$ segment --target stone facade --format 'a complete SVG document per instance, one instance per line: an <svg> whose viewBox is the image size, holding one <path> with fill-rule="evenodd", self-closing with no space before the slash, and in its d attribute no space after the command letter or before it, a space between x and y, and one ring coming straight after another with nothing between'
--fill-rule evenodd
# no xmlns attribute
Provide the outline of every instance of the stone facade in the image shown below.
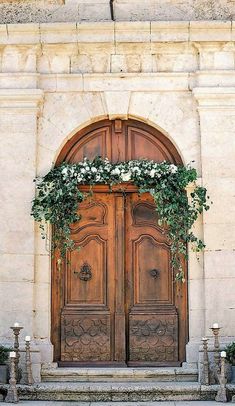
<svg viewBox="0 0 235 406"><path fill-rule="evenodd" d="M204 238L207 250L202 254L189 253L189 342L187 346L187 363L197 362L200 337L211 334L209 329L214 321L222 325L222 340L225 344L235 338L235 159L235 70L235 23L231 21L146 21L120 22L102 21L104 22L21 24L0 24L0 131L1 137L0 160L1 173L0 184L1 196L0 215L1 219L0 326L0 340L5 343L10 341L9 326L17 320L24 326L24 332L34 337L35 376L40 380L40 362L52 362L53 349L50 340L50 318L51 292L50 259L47 242L41 240L39 230L30 216L31 201L34 195L33 177L43 175L51 168L63 146L77 131L94 122L106 118L133 118L145 122L158 129L172 141L186 164L192 161L200 176L199 182L206 187L213 202L211 210L204 214L195 226L199 235ZM218 4L233 12L235 3L222 1ZM175 5L197 3L199 7L203 2L182 2L172 1ZM63 5L47 1L49 7L58 7L58 12ZM121 9L127 2L119 0L115 6ZM2 22L9 22L4 15L0 12ZM16 2L0 7L14 7ZM108 2L104 0L102 4L105 8ZM69 6L73 1L64 1Z"/></svg>

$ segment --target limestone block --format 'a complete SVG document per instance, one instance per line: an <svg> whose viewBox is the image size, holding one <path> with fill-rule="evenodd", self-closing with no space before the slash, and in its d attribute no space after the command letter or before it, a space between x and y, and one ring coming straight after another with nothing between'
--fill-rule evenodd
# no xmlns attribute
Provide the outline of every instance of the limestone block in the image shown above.
<svg viewBox="0 0 235 406"><path fill-rule="evenodd" d="M141 60L139 55L112 55L111 64L111 71L115 73L118 72L140 72L141 70Z"/></svg>
<svg viewBox="0 0 235 406"><path fill-rule="evenodd" d="M71 57L71 72L74 73L95 73L110 72L110 57L107 55L92 54L90 55L80 55Z"/></svg>
<svg viewBox="0 0 235 406"><path fill-rule="evenodd" d="M46 338L50 337L51 326L50 311L50 306L47 307L49 308L45 311L41 311L39 307L35 315L34 332L35 330L35 338ZM47 293L48 297L46 298L44 296L44 299L48 299L50 298L50 293L51 291L49 287ZM49 360L52 361L52 360L53 359Z"/></svg>
<svg viewBox="0 0 235 406"><path fill-rule="evenodd" d="M78 46L79 53L80 55L84 54L88 55L92 54L101 55L108 55L113 54L116 52L116 48L114 44L112 43L105 43L107 42L102 43L98 43L94 42L95 43L79 43Z"/></svg>
<svg viewBox="0 0 235 406"><path fill-rule="evenodd" d="M127 91L141 91L150 92L155 91L184 90L188 91L188 73L179 73L172 75L173 74L163 73L158 74L150 73L141 73L137 74L131 73L117 73L115 74L97 75L85 74L83 75L84 81L84 91L118 91L122 90Z"/></svg>
<svg viewBox="0 0 235 406"><path fill-rule="evenodd" d="M6 44L7 42L8 37L7 34L7 26L4 24L0 24L0 43L2 44Z"/></svg>
<svg viewBox="0 0 235 406"><path fill-rule="evenodd" d="M35 44L39 43L40 39L40 28L38 23L34 23L34 24L30 23L32 24L7 24L7 43L10 44Z"/></svg>
<svg viewBox="0 0 235 406"><path fill-rule="evenodd" d="M55 157L55 151L49 149L44 147L39 144L37 146L37 164L36 175L38 176L42 176L46 174L52 167L54 163Z"/></svg>
<svg viewBox="0 0 235 406"><path fill-rule="evenodd" d="M2 72L8 72L6 73L17 72L15 73L22 72L36 72L36 54L37 48L33 47L21 46L6 46L2 52Z"/></svg>
<svg viewBox="0 0 235 406"><path fill-rule="evenodd" d="M186 41L186 43L189 39L189 22L179 21L151 21L151 42L168 42L172 41L177 42L182 42Z"/></svg>
<svg viewBox="0 0 235 406"><path fill-rule="evenodd" d="M20 312L27 311L32 311L33 307L32 283L33 282L0 282L0 305L1 311L6 311L19 312L20 317ZM23 320L19 319L17 320L19 323ZM10 303L11 307L9 310L9 304Z"/></svg>
<svg viewBox="0 0 235 406"><path fill-rule="evenodd" d="M234 222L230 222L228 223L204 223L204 241L208 250L229 250L234 249L235 243L235 224ZM230 220L233 221L233 219Z"/></svg>
<svg viewBox="0 0 235 406"><path fill-rule="evenodd" d="M121 42L117 42L116 45L115 50L116 51L111 53L124 54L128 54L128 55L132 54L137 55L142 55L147 54L148 56L151 52L151 43L149 42L146 43L142 42L137 43L133 42L126 43Z"/></svg>
<svg viewBox="0 0 235 406"><path fill-rule="evenodd" d="M105 22L110 20L110 7L108 2L106 1L107 2L100 1L95 4L89 1L89 3L84 3L86 4L80 3L79 6L78 11L79 15L79 19L82 21L105 21Z"/></svg>
<svg viewBox="0 0 235 406"><path fill-rule="evenodd" d="M188 251L188 258L189 256L188 263L188 279L191 280L195 280L202 279L204 274L204 252L196 253L198 252L193 251L191 246L189 244ZM203 225L201 223L199 228L203 229ZM199 236L197 232L196 234L198 236Z"/></svg>
<svg viewBox="0 0 235 406"><path fill-rule="evenodd" d="M47 238L42 240L41 231L39 228L39 223L35 222L34 227L35 225L35 255L50 257L51 237L51 228L49 224L46 224L46 227L45 227Z"/></svg>
<svg viewBox="0 0 235 406"><path fill-rule="evenodd" d="M33 282L34 278L34 259L33 255L26 255L16 254L10 253L12 254L2 254L0 257L1 267L0 280L3 282Z"/></svg>
<svg viewBox="0 0 235 406"><path fill-rule="evenodd" d="M205 310L203 309L189 309L189 339L197 339L203 337L205 333L204 330L204 326Z"/></svg>
<svg viewBox="0 0 235 406"><path fill-rule="evenodd" d="M211 205L210 210L204 213L203 217L205 222L210 223L231 223L231 224L235 223L235 196L234 192L235 188L235 179L227 177L214 177L212 172L210 177L203 177L203 184L207 189L211 199L207 201L209 202L212 200L213 204Z"/></svg>
<svg viewBox="0 0 235 406"><path fill-rule="evenodd" d="M152 51L151 51L156 59L157 71L170 71L181 72L179 71L191 72L197 70L198 66L197 55L195 51L192 47L184 46L174 46L174 47L156 44L152 44Z"/></svg>
<svg viewBox="0 0 235 406"><path fill-rule="evenodd" d="M231 336L235 335L235 323L234 319L235 313L235 300L234 289L235 277L231 278L227 278L205 279L205 292L206 316L206 324L208 331L214 322L220 323L219 325L223 326L222 335L226 336L227 335Z"/></svg>
<svg viewBox="0 0 235 406"><path fill-rule="evenodd" d="M154 19L155 12L154 11L153 7L156 3L151 3L151 7L148 2L144 1L139 1L137 0L136 2L128 1L124 2L120 1L114 1L115 19L118 21L138 21L143 20L141 21L146 21Z"/></svg>
<svg viewBox="0 0 235 406"><path fill-rule="evenodd" d="M196 83L192 86L195 87L226 87L235 86L235 76L234 71L224 70L219 70L210 71L212 70L208 70L206 71L199 71L194 74L195 82Z"/></svg>
<svg viewBox="0 0 235 406"><path fill-rule="evenodd" d="M66 43L77 42L77 28L76 23L72 22L66 23L61 22L59 23L41 23L40 26L40 41L43 43L60 43L64 44Z"/></svg>
<svg viewBox="0 0 235 406"><path fill-rule="evenodd" d="M217 69L234 69L234 52L232 51L222 51L218 52L215 52L214 57L214 68Z"/></svg>
<svg viewBox="0 0 235 406"><path fill-rule="evenodd" d="M107 118L107 107L103 97L103 93L95 92L85 92L81 94L82 98L87 110L88 111L91 118L91 119L96 120L96 118Z"/></svg>
<svg viewBox="0 0 235 406"><path fill-rule="evenodd" d="M62 53L58 55L55 54L51 55L42 55L38 60L38 62L37 67L39 72L44 73L69 73L70 71L70 57L67 55L63 55Z"/></svg>
<svg viewBox="0 0 235 406"><path fill-rule="evenodd" d="M0 338L6 340L7 338L11 344L13 340L12 331L9 326L13 326L15 322L19 322L20 325L24 327L23 332L19 339L22 340L24 336L26 330L31 336L33 331L32 327L33 323L32 322L32 313L33 305L30 297L25 297L29 290L26 290L22 296L20 294L19 299L21 299L23 295L23 300L22 302L19 300L15 310L12 306L9 310L9 303L11 303L11 299L18 294L18 287L16 291L14 283L11 283L11 288L5 291L0 288L1 293L0 298L1 305L4 300L6 305L4 309L0 308L0 318L1 322L0 327ZM27 306L25 306L25 300L27 300ZM20 290L22 291L23 285ZM11 295L7 294L11 292ZM6 302L6 297L8 299Z"/></svg>
<svg viewBox="0 0 235 406"><path fill-rule="evenodd" d="M41 288L39 289L43 289L44 284L50 284L51 282L51 258L50 254L46 255L36 255L35 260L36 273L35 274L35 283L40 284Z"/></svg>
<svg viewBox="0 0 235 406"><path fill-rule="evenodd" d="M207 279L228 279L234 277L235 273L235 254L234 250L231 250L207 251L207 248L204 253L205 275Z"/></svg>
<svg viewBox="0 0 235 406"><path fill-rule="evenodd" d="M231 41L231 31L232 23L229 21L191 21L190 24L190 33L189 33L191 42L192 41Z"/></svg>
<svg viewBox="0 0 235 406"><path fill-rule="evenodd" d="M114 22L110 21L101 22L103 23L97 22L82 22L77 24L77 39L78 43L110 43L114 43Z"/></svg>
<svg viewBox="0 0 235 406"><path fill-rule="evenodd" d="M0 89L34 89L37 87L38 79L38 74L30 73L0 73Z"/></svg>
<svg viewBox="0 0 235 406"><path fill-rule="evenodd" d="M57 93L55 98L54 95L48 96L44 105L43 116L39 120L39 136L38 140L41 145L56 152L66 140L70 133L74 132L79 125L90 121L90 117L80 93L62 93L59 98Z"/></svg>
<svg viewBox="0 0 235 406"><path fill-rule="evenodd" d="M204 296L204 279L195 279L193 280L189 280L188 286L189 292L189 307L190 311L193 310L201 310L205 309Z"/></svg>
<svg viewBox="0 0 235 406"><path fill-rule="evenodd" d="M46 312L50 313L50 303L51 291L51 287L49 283L44 283L37 281L34 291L35 291L35 296L34 294L35 300L35 305L38 312Z"/></svg>
<svg viewBox="0 0 235 406"><path fill-rule="evenodd" d="M119 117L127 119L128 115L128 111L130 98L130 92L119 92L115 91L117 92L105 92L104 95L107 107L107 110L109 117L110 120Z"/></svg>
<svg viewBox="0 0 235 406"><path fill-rule="evenodd" d="M46 92L56 92L57 88L57 79L56 74L40 74L39 78L38 79L38 84L39 88L44 90Z"/></svg>
<svg viewBox="0 0 235 406"><path fill-rule="evenodd" d="M141 42L150 42L150 22L132 22L130 25L129 22L116 22L115 25L115 41L118 42L128 42L126 43L134 42L132 43Z"/></svg>
<svg viewBox="0 0 235 406"><path fill-rule="evenodd" d="M57 74L56 79L56 88L58 92L72 92L77 91L75 92L82 91L83 89L83 84L82 75L78 74L71 75L69 74Z"/></svg>

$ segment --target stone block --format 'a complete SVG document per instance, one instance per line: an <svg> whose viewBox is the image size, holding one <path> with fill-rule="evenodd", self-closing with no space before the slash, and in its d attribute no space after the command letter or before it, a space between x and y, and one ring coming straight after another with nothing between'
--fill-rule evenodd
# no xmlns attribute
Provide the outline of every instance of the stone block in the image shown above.
<svg viewBox="0 0 235 406"><path fill-rule="evenodd" d="M77 42L77 27L76 23L72 22L66 23L61 22L59 23L41 23L40 26L40 42L42 43L51 44L58 43L60 44Z"/></svg>
<svg viewBox="0 0 235 406"><path fill-rule="evenodd" d="M192 280L189 280L188 284L189 290L189 311L194 310L204 310L205 308L204 295L204 279L197 279Z"/></svg>
<svg viewBox="0 0 235 406"><path fill-rule="evenodd" d="M111 53L122 54L126 54L130 55L131 54L138 55L142 55L147 54L147 55L151 54L151 45L150 41L149 43L138 42L140 43L128 42L130 43L117 42L116 44L115 51Z"/></svg>
<svg viewBox="0 0 235 406"><path fill-rule="evenodd" d="M85 92L81 94L84 104L92 120L94 120L97 118L107 118L107 107L102 93L96 92Z"/></svg>
<svg viewBox="0 0 235 406"><path fill-rule="evenodd" d="M234 277L235 273L235 254L234 250L220 250L214 251L216 250L207 251L207 249L204 253L204 257L205 277L208 279L215 279L215 280L223 278L224 279L228 279Z"/></svg>
<svg viewBox="0 0 235 406"><path fill-rule="evenodd" d="M189 34L190 36L190 41L208 41L206 42L215 41L231 41L231 29L232 25L231 21L191 21L190 24Z"/></svg>
<svg viewBox="0 0 235 406"><path fill-rule="evenodd" d="M124 92L126 91L121 92L115 91L117 92L105 92L104 95L106 103L107 108L107 112L110 120L117 118L122 118L127 119L128 115L128 111L130 99L130 92Z"/></svg>
<svg viewBox="0 0 235 406"><path fill-rule="evenodd" d="M38 44L40 41L40 28L38 23L33 23L29 24L7 24L7 43L10 44Z"/></svg>
<svg viewBox="0 0 235 406"><path fill-rule="evenodd" d="M3 297L5 302L5 306L4 310L1 306L0 313L0 318L1 322L0 327L0 337L1 341L6 341L7 339L9 343L12 343L13 339L12 331L9 326L13 326L15 322L19 322L20 325L24 327L23 333L21 333L20 338L21 343L24 339L26 330L31 336L33 321L33 315L32 313L33 305L30 297L26 298L27 291L23 292L25 299L27 299L27 306L24 307L25 301L20 302L22 295L22 293L19 297L19 301L10 310L9 307L9 303L12 303L11 299L18 294L18 288L16 292L13 282L10 291L10 295L8 294L10 289L5 290L0 287L1 294L0 299L2 306ZM9 299L6 303L6 296ZM6 309L6 305L8 305L8 308Z"/></svg>
<svg viewBox="0 0 235 406"><path fill-rule="evenodd" d="M28 72L32 72L30 73L36 72L36 54L37 50L34 46L33 48L20 45L22 46L7 46L3 48L2 55L2 72L13 73Z"/></svg>
<svg viewBox="0 0 235 406"><path fill-rule="evenodd" d="M188 42L189 40L189 22L185 21L151 21L151 42Z"/></svg>
<svg viewBox="0 0 235 406"><path fill-rule="evenodd" d="M82 43L114 43L114 22L108 21L106 22L101 22L103 23L97 22L82 22L77 24L77 40L79 44Z"/></svg>
<svg viewBox="0 0 235 406"><path fill-rule="evenodd" d="M126 43L150 42L150 22L145 21L145 22L141 21L131 22L132 23L126 22L122 22L119 21L115 22L115 41L121 43L123 43L128 42Z"/></svg>
<svg viewBox="0 0 235 406"><path fill-rule="evenodd" d="M90 22L99 21L108 21L109 23L110 17L110 7L108 2L106 0L105 4L103 1L96 2L98 3L93 3L89 1L89 3L85 3L85 4L81 3L79 4L78 9L79 19L82 21L92 21Z"/></svg>
<svg viewBox="0 0 235 406"><path fill-rule="evenodd" d="M233 70L234 68L234 52L232 51L220 51L214 53L214 68L217 69L226 69Z"/></svg>
<svg viewBox="0 0 235 406"><path fill-rule="evenodd" d="M1 268L0 281L5 282L33 282L34 278L34 257L35 256L31 255L11 254L3 254L0 256Z"/></svg>
<svg viewBox="0 0 235 406"><path fill-rule="evenodd" d="M235 222L231 223L231 221L228 223L204 223L204 241L208 250L229 250L234 249L235 243Z"/></svg>
<svg viewBox="0 0 235 406"><path fill-rule="evenodd" d="M24 311L28 312L32 312L33 306L33 291L32 287L33 285L32 281L26 282L19 282L13 281L15 282L0 282L0 296L1 300L0 305L1 311L9 312L10 311L14 312L18 312L18 317L21 317L17 321L21 324L23 321L20 314L21 312L24 313ZM11 305L11 309L9 309L9 302Z"/></svg>
<svg viewBox="0 0 235 406"><path fill-rule="evenodd" d="M140 55L112 55L111 64L111 71L115 73L120 72L131 72L129 73L136 72L140 72L141 70L141 60Z"/></svg>
<svg viewBox="0 0 235 406"><path fill-rule="evenodd" d="M49 252L48 255L36 255L35 258L35 266L36 270L35 275L35 282L38 284L36 285L40 284L41 289L46 284L50 284L51 282L51 256ZM45 288L46 290L46 285Z"/></svg>
<svg viewBox="0 0 235 406"><path fill-rule="evenodd" d="M44 54L38 59L37 68L39 72L44 74L47 73L69 73L70 71L70 58L68 55L64 55L61 53L60 55L53 54L47 55L49 54Z"/></svg>
<svg viewBox="0 0 235 406"><path fill-rule="evenodd" d="M112 43L105 43L107 42L102 43L98 43L94 42L95 43L79 43L78 46L79 54L81 55L83 54L88 55L92 54L101 55L103 56L106 55L110 56L110 54L114 54L116 51L115 45Z"/></svg>

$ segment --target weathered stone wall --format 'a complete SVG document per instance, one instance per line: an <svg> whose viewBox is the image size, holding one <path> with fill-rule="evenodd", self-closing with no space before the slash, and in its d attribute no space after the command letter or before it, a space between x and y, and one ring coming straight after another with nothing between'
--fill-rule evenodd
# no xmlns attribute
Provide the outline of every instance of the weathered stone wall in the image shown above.
<svg viewBox="0 0 235 406"><path fill-rule="evenodd" d="M187 362L196 361L199 342L202 336L211 334L209 329L214 321L222 325L223 342L230 341L235 335L235 296L234 292L235 274L235 160L234 130L235 126L235 27L233 22L169 22L121 22L50 24L0 25L0 127L1 141L0 156L1 174L0 181L1 195L0 216L2 220L1 232L0 283L0 340L5 342L10 340L9 326L17 320L24 325L24 332L34 337L35 349L41 349L42 360L48 362L52 360L52 347L50 343L50 307L51 295L50 260L47 243L41 240L39 231L30 217L30 203L34 195L33 178L37 175L44 174L51 168L63 145L79 129L95 121L105 118L136 118L160 129L175 145L185 163L192 161L200 176L199 182L206 186L214 203L210 211L204 215L196 225L198 234L204 237L207 246L204 254L197 255L189 251L189 343L187 347Z"/></svg>
<svg viewBox="0 0 235 406"><path fill-rule="evenodd" d="M235 14L235 0L114 0L114 18L118 21L140 21L150 20L154 21L175 20L230 20L234 18ZM109 0L8 0L2 0L0 6L0 23L52 22L93 21L107 21L111 19Z"/></svg>

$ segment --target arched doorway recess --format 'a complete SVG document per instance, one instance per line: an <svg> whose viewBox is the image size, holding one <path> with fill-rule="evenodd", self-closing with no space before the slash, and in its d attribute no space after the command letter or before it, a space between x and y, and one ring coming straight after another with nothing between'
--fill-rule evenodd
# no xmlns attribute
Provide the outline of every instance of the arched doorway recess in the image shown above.
<svg viewBox="0 0 235 406"><path fill-rule="evenodd" d="M81 249L69 253L60 273L52 265L52 342L54 346L54 360L65 366L112 366L171 366L178 365L185 360L185 348L187 340L187 284L174 284L174 276L171 269L169 244L157 222L154 203L149 193L139 195L137 189L131 185L125 186L125 194L118 186L111 194L108 186L98 185L93 188L94 194L78 207L83 219L71 227L73 239ZM141 122L134 120L104 120L91 125L75 134L63 148L57 160L57 164L66 161L72 163L80 162L85 156L91 159L98 155L108 158L114 162L142 158L152 159L159 162L165 160L175 163L181 163L181 158L172 143L159 131Z"/></svg>

